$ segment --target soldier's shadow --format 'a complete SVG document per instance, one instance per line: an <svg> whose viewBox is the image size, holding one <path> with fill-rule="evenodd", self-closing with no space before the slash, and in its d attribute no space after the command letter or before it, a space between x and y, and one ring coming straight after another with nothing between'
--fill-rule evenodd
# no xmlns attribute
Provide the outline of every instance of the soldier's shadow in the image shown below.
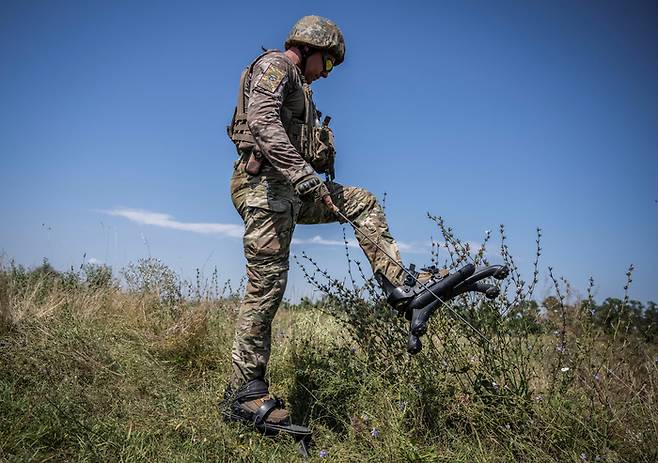
<svg viewBox="0 0 658 463"><path fill-rule="evenodd" d="M351 423L353 407L359 388L359 379L362 374L359 370L354 359L354 354L349 348L341 347L336 347L326 350L319 351L308 344L305 349L296 348L292 354L292 364L294 375L293 383L288 396L290 407L292 422L298 424L319 424L326 427L339 434L345 434L348 430Z"/></svg>

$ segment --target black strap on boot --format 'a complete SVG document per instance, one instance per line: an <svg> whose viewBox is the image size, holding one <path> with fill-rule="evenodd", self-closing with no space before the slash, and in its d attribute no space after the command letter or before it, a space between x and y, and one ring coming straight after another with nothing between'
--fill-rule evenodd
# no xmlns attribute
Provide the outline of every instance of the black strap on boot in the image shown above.
<svg viewBox="0 0 658 463"><path fill-rule="evenodd" d="M279 408L283 408L285 404L282 399L275 398L273 399L269 399L264 402L254 414L253 421L255 425L262 425L266 420L269 415L274 409Z"/></svg>
<svg viewBox="0 0 658 463"><path fill-rule="evenodd" d="M239 402L245 402L250 400L254 400L260 398L269 394L268 385L264 380L260 379L255 379L248 382L239 388L236 394L236 400Z"/></svg>

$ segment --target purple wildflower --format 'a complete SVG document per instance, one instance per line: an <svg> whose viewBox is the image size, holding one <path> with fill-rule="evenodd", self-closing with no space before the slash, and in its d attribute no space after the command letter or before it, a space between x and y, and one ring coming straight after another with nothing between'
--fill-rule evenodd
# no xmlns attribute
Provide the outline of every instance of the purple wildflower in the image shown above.
<svg viewBox="0 0 658 463"><path fill-rule="evenodd" d="M398 403L398 407L401 412L405 411L407 405L407 401L401 401Z"/></svg>
<svg viewBox="0 0 658 463"><path fill-rule="evenodd" d="M322 449L319 453L320 458L325 458L327 457L329 453L326 449Z"/></svg>
<svg viewBox="0 0 658 463"><path fill-rule="evenodd" d="M593 375L593 379L598 382L599 380L600 382L600 377L598 373L596 373Z"/></svg>
<svg viewBox="0 0 658 463"><path fill-rule="evenodd" d="M587 454L583 452L583 453L580 454L580 459L583 461L587 461Z"/></svg>
<svg viewBox="0 0 658 463"><path fill-rule="evenodd" d="M372 437L377 438L381 437L380 436L380 432L377 428L373 427L371 431L371 433Z"/></svg>

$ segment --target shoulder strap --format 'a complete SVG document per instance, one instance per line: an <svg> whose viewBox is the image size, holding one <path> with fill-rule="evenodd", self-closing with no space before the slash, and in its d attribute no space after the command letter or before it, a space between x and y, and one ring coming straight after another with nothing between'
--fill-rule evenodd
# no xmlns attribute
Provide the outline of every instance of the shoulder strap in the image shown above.
<svg viewBox="0 0 658 463"><path fill-rule="evenodd" d="M271 53L277 52L279 50L267 50L262 53L246 68L242 71L238 92L236 110L236 114L238 117L246 115L247 98L245 98L245 94L249 91L246 87L248 81L250 81L252 72L255 65L261 58Z"/></svg>
<svg viewBox="0 0 658 463"><path fill-rule="evenodd" d="M236 105L231 123L227 128L227 133L229 137L236 145L238 151L243 150L250 152L256 144L248 127L246 114L248 102L248 86L250 81L254 66L262 57L270 53L276 52L278 50L268 50L261 54L247 67L242 72L239 84Z"/></svg>

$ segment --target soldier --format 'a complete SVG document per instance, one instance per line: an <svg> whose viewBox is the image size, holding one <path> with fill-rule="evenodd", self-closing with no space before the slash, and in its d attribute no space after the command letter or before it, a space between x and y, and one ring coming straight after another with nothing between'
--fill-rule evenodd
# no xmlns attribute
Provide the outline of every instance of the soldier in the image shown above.
<svg viewBox="0 0 658 463"><path fill-rule="evenodd" d="M243 240L248 281L245 295L239 310L232 353L233 372L226 395L231 407L231 417L282 429L289 424L289 416L281 401L270 397L265 377L271 344L271 324L286 288L291 238L296 224L312 224L336 222L336 208L377 243L386 253L400 261L398 247L390 233L383 210L373 194L361 188L344 186L329 180L323 182L317 173L325 173L333 180L333 135L326 119L321 125L320 115L313 103L310 85L321 77L327 78L345 58L345 43L340 29L330 20L317 16L305 16L294 25L287 38L284 52L268 51L259 56L242 74L234 117L227 131L237 147L239 158L236 162L231 182L232 202L246 225ZM402 270L370 241L358 234L357 238L373 269L395 284L401 284Z"/></svg>

